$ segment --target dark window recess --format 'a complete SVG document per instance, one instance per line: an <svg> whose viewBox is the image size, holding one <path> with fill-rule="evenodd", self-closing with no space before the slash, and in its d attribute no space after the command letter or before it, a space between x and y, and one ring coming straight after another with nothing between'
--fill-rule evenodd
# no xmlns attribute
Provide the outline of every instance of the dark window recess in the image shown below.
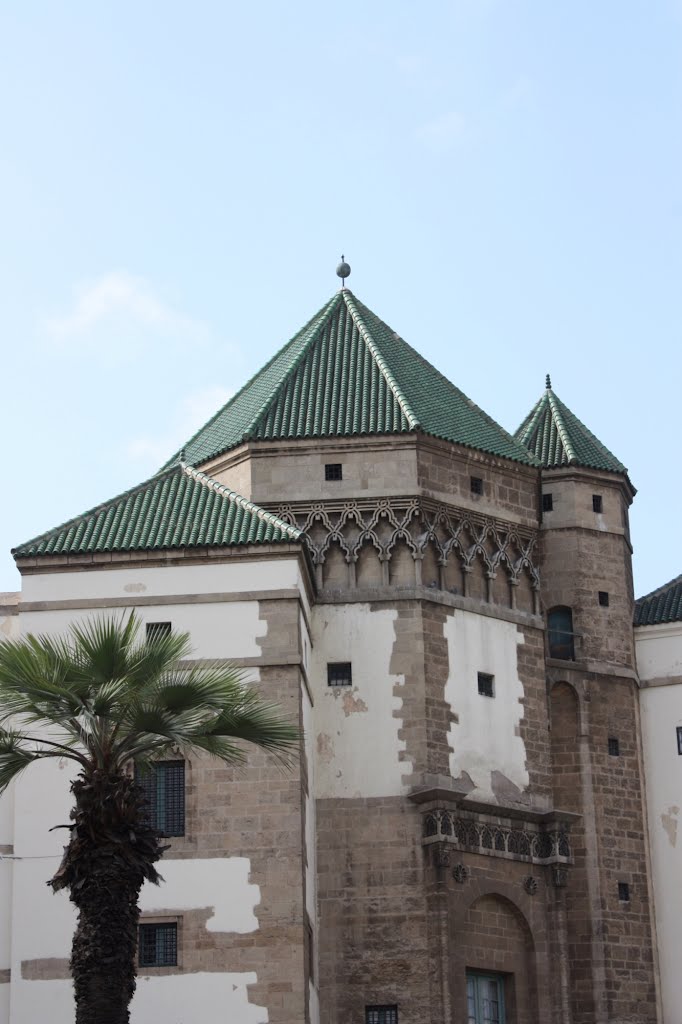
<svg viewBox="0 0 682 1024"><path fill-rule="evenodd" d="M164 923L162 924L140 924L139 929L138 952L139 967L160 967L177 965L177 923Z"/></svg>
<svg viewBox="0 0 682 1024"><path fill-rule="evenodd" d="M338 481L342 480L342 464L338 463L331 464L325 464L325 481Z"/></svg>
<svg viewBox="0 0 682 1024"><path fill-rule="evenodd" d="M682 755L682 727L678 726L676 730L677 739L678 755Z"/></svg>
<svg viewBox="0 0 682 1024"><path fill-rule="evenodd" d="M620 901L625 902L629 902L630 898L629 884L624 882L618 882L618 897Z"/></svg>
<svg viewBox="0 0 682 1024"><path fill-rule="evenodd" d="M571 608L566 607L558 607L548 612L548 637L549 657L564 660L575 660L573 624Z"/></svg>
<svg viewBox="0 0 682 1024"><path fill-rule="evenodd" d="M544 493L542 496L542 508L543 512L548 512L553 510L553 497L552 493Z"/></svg>
<svg viewBox="0 0 682 1024"><path fill-rule="evenodd" d="M135 780L142 788L146 803L147 822L164 836L181 836L185 834L185 761L160 761L148 769L135 769Z"/></svg>
<svg viewBox="0 0 682 1024"><path fill-rule="evenodd" d="M602 513L603 509L602 495L593 495L592 498L593 511L596 513Z"/></svg>
<svg viewBox="0 0 682 1024"><path fill-rule="evenodd" d="M172 627L171 622L148 622L146 625L146 638L148 642L170 635Z"/></svg>
<svg viewBox="0 0 682 1024"><path fill-rule="evenodd" d="M494 697L494 676L489 674L478 672L478 690L479 694L489 697Z"/></svg>
<svg viewBox="0 0 682 1024"><path fill-rule="evenodd" d="M477 495L483 495L483 482L482 478L471 476L470 481L471 493Z"/></svg>
<svg viewBox="0 0 682 1024"><path fill-rule="evenodd" d="M315 958L314 939L312 927L310 922L306 917L305 934L308 970L309 978L312 983L315 984Z"/></svg>
<svg viewBox="0 0 682 1024"><path fill-rule="evenodd" d="M352 672L351 663L328 663L327 668L327 678L328 686L334 687L337 686L352 686Z"/></svg>
<svg viewBox="0 0 682 1024"><path fill-rule="evenodd" d="M365 1024L398 1024L398 1009L397 1005L374 1005L365 1007Z"/></svg>
<svg viewBox="0 0 682 1024"><path fill-rule="evenodd" d="M598 597L599 605L603 607L609 607L609 592L598 591Z"/></svg>
<svg viewBox="0 0 682 1024"><path fill-rule="evenodd" d="M612 737L608 737L608 751L609 755L614 756L620 756L619 739Z"/></svg>

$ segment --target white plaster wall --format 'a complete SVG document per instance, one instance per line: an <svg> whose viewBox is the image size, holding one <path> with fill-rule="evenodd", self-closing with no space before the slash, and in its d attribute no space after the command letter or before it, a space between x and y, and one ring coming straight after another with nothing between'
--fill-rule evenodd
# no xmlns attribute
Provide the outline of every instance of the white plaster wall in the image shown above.
<svg viewBox="0 0 682 1024"><path fill-rule="evenodd" d="M254 911L260 900L260 887L249 882L250 860L242 857L161 860L159 868L164 880L159 886L145 882L140 895L141 913L151 913L169 910L173 913L196 908L213 907L213 915L207 919L206 927L208 931L246 933L258 930L258 921Z"/></svg>
<svg viewBox="0 0 682 1024"><path fill-rule="evenodd" d="M10 983L0 983L0 1024L9 1024L10 1018Z"/></svg>
<svg viewBox="0 0 682 1024"><path fill-rule="evenodd" d="M237 1024L268 1024L268 1014L266 1009L249 1003L247 986L256 983L257 978L254 972L236 974L200 972L173 976L140 978L131 1007L131 1024L148 1024L159 1021L169 1024ZM67 1024L73 1021L74 1013L72 986L70 981L20 981L12 983L12 1013L11 1024L36 1024L43 1021Z"/></svg>
<svg viewBox="0 0 682 1024"><path fill-rule="evenodd" d="M13 867L13 861L0 857L0 971L6 970L11 967L11 923L12 901ZM3 986L0 981L0 997L3 991Z"/></svg>
<svg viewBox="0 0 682 1024"><path fill-rule="evenodd" d="M296 587L299 579L298 559L294 557L217 564L144 567L135 568L117 565L110 569L38 574L23 577L22 601L77 600L112 597L130 599L132 605L136 596L170 595L250 592L260 590L287 589Z"/></svg>
<svg viewBox="0 0 682 1024"><path fill-rule="evenodd" d="M193 655L205 658L228 658L257 657L262 653L256 637L263 636L266 630L265 623L260 619L258 601L176 605L144 606L135 611L143 624L147 622L170 621L174 630L189 632ZM21 617L22 633L64 633L72 623L101 616L127 617L129 611L120 609L107 609L89 610L78 609L24 612ZM140 635L144 638L144 624Z"/></svg>
<svg viewBox="0 0 682 1024"><path fill-rule="evenodd" d="M528 787L529 778L526 766L526 753L519 727L523 712L523 686L518 674L517 659L517 645L523 641L523 634L514 624L458 609L444 624L444 634L448 643L449 673L444 696L458 720L452 724L448 740L453 749L450 759L451 774L456 778L466 772L476 788L468 795L489 802L495 802L491 773L498 771L521 791ZM478 672L494 675L494 698L485 697L478 693Z"/></svg>
<svg viewBox="0 0 682 1024"><path fill-rule="evenodd" d="M371 611L368 604L320 605L313 610L313 630L314 647L311 658L311 682L314 698L315 764L316 794L319 798L399 795L405 791L404 775L411 773L411 762L399 760L406 743L398 735L402 725L402 699L394 694L395 685L404 685L404 677L390 673L390 663L395 637L396 610L388 609ZM352 662L353 687L332 687L327 686L327 662Z"/></svg>
<svg viewBox="0 0 682 1024"><path fill-rule="evenodd" d="M682 677L682 623L676 622L657 626L635 628L635 643L638 672L641 680L646 681L671 677Z"/></svg>

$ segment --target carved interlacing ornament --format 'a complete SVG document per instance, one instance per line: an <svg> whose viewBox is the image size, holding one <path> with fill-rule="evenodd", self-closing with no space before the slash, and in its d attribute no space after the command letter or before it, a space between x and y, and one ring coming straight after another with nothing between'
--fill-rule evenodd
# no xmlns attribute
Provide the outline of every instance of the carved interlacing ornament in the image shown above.
<svg viewBox="0 0 682 1024"><path fill-rule="evenodd" d="M440 571L439 585L444 589L456 589L445 586L446 570L454 561L462 574L462 590L466 595L468 575L480 569L490 583L503 571L513 589L525 576L532 590L537 593L539 586L539 576L533 561L535 533L472 512L418 498L392 499L328 503L285 504L274 509L278 516L303 531L322 585L324 577L322 569L334 546L338 547L350 569L349 582L352 587L355 581L353 569L366 546L371 546L384 569L384 582L389 583L389 565L399 546L404 545L415 562L415 583L422 583L422 563L426 557L433 557ZM488 586L488 600L493 589Z"/></svg>
<svg viewBox="0 0 682 1024"><path fill-rule="evenodd" d="M538 864L572 863L572 855L567 828L557 825L536 830L527 826L520 828L482 822L469 818L464 818L449 810L435 810L425 815L423 829L423 841L427 844L435 842L453 844L459 848L479 852L484 851Z"/></svg>

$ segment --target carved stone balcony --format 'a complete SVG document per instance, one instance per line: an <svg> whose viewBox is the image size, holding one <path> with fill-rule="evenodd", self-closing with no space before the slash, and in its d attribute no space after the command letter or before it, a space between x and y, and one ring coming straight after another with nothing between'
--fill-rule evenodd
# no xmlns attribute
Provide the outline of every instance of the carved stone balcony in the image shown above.
<svg viewBox="0 0 682 1024"><path fill-rule="evenodd" d="M424 817L422 842L424 846L439 843L444 843L464 851L522 861L539 865L572 864L573 860L567 826L564 822L550 822L537 825L507 825L493 819L485 820L480 815L470 817L449 809L434 809L427 812Z"/></svg>

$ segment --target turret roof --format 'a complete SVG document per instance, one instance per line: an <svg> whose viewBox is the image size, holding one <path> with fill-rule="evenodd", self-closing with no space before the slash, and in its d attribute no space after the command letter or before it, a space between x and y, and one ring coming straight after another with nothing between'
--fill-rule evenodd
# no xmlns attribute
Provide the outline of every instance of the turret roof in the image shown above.
<svg viewBox="0 0 682 1024"><path fill-rule="evenodd" d="M243 545L298 541L302 537L299 530L227 488L209 476L178 461L169 469L111 500L13 549L14 557L23 557L56 554L78 554L141 551L211 546Z"/></svg>
<svg viewBox="0 0 682 1024"><path fill-rule="evenodd" d="M554 393L548 375L546 388L542 396L513 436L526 447L540 462L545 469L572 465L614 472L627 475L627 469L596 437Z"/></svg>
<svg viewBox="0 0 682 1024"><path fill-rule="evenodd" d="M475 449L535 466L533 455L449 381L354 296L349 289L341 289L220 411L186 443L181 451L188 462L197 466L249 440L273 440L391 434L419 431Z"/></svg>
<svg viewBox="0 0 682 1024"><path fill-rule="evenodd" d="M635 601L634 622L635 626L654 625L678 621L682 621L682 574L666 584Z"/></svg>

